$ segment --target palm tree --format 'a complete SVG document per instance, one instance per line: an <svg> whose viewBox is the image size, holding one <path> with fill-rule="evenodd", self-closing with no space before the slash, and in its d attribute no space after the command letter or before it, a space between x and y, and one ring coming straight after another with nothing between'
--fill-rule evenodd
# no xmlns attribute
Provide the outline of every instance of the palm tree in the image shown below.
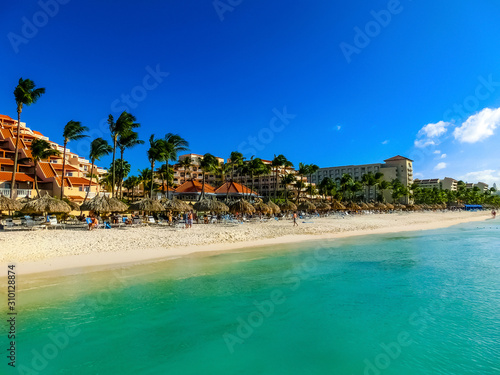
<svg viewBox="0 0 500 375"><path fill-rule="evenodd" d="M295 184L294 184L297 189L296 205L298 203L301 195L302 190L306 187L305 183L301 180L303 179L298 179L300 180L296 180Z"/></svg>
<svg viewBox="0 0 500 375"><path fill-rule="evenodd" d="M143 140L138 139L139 134L131 129L128 129L118 135L117 141L117 145L120 150L120 159L124 160L124 153L125 149L133 148L134 146L144 144ZM120 190L119 194L121 198L123 198L122 191L122 186L120 186ZM124 176L117 176L123 181Z"/></svg>
<svg viewBox="0 0 500 375"><path fill-rule="evenodd" d="M292 183L296 181L296 177L292 174L290 173L288 173L283 176L281 181L284 186L285 194L285 200L287 203L288 199L288 186L292 184Z"/></svg>
<svg viewBox="0 0 500 375"><path fill-rule="evenodd" d="M183 152L188 150L189 144L184 138L177 134L167 133L165 136L163 141L164 153L163 153L167 168L168 172L169 165L169 161L177 161L178 155L179 152ZM167 193L168 195L169 182L167 178ZM163 184L162 187L163 190Z"/></svg>
<svg viewBox="0 0 500 375"><path fill-rule="evenodd" d="M146 194L146 185L151 178L152 174L150 169L148 168L144 168L146 169L138 170L139 173L137 186L138 185L143 184L143 195L145 198ZM149 156L149 151L148 154Z"/></svg>
<svg viewBox="0 0 500 375"><path fill-rule="evenodd" d="M204 199L205 197L205 177L206 173L211 173L215 172L216 168L218 167L219 163L216 157L211 154L207 153L203 156L203 157L200 162L200 168L202 171L202 191L200 196L200 200Z"/></svg>
<svg viewBox="0 0 500 375"><path fill-rule="evenodd" d="M95 162L101 159L102 157L107 155L112 152L112 148L105 139L101 138L96 138L91 142L90 149L89 158L91 162L90 176L89 183L85 198L84 197L84 202L87 200L91 187Z"/></svg>
<svg viewBox="0 0 500 375"><path fill-rule="evenodd" d="M376 201L377 199L377 186L379 186L382 181L384 174L381 172L376 172L374 175L374 185L373 183L374 189L374 194Z"/></svg>
<svg viewBox="0 0 500 375"><path fill-rule="evenodd" d="M63 132L64 143L63 145L64 149L63 154L63 161L61 181L61 190L60 199L63 199L64 195L64 180L65 174L66 154L67 144L71 141L76 141L89 136L82 133L88 131L88 127L82 126L80 122L71 120L65 126Z"/></svg>
<svg viewBox="0 0 500 375"><path fill-rule="evenodd" d="M187 177L189 173L190 177L191 175L191 170L194 164L192 158L190 157L186 157L181 160L178 163L180 167L182 167L185 174L185 181L189 180L188 179Z"/></svg>
<svg viewBox="0 0 500 375"><path fill-rule="evenodd" d="M34 177L34 181L35 189L37 193L37 197L40 197L37 181L37 168L39 161L47 159L52 156L56 156L60 155L60 151L52 148L50 143L42 139L34 139L30 146L34 168L35 173Z"/></svg>
<svg viewBox="0 0 500 375"><path fill-rule="evenodd" d="M316 173L320 169L318 165L312 164L310 164L309 167L309 181L311 184L312 180L312 175Z"/></svg>
<svg viewBox="0 0 500 375"><path fill-rule="evenodd" d="M252 156L250 160L244 164L243 169L243 174L251 176L250 177L251 181L251 185L250 190L253 191L254 189L254 176L257 176L263 174L265 170L265 165L262 160L263 159L258 158L254 158L254 156Z"/></svg>
<svg viewBox="0 0 500 375"><path fill-rule="evenodd" d="M131 168L130 164L126 161L122 159L116 159L110 166L110 170L114 169L116 171L118 178L115 182L116 183L117 183L119 189L121 190L122 185L123 181L123 178L126 178L130 172Z"/></svg>
<svg viewBox="0 0 500 375"><path fill-rule="evenodd" d="M164 182L167 181L167 185L170 184L168 183L173 184L174 175L174 171L171 167L166 164L163 164L158 170L157 172L160 177L162 182L161 187L162 185L162 193L165 194L164 186ZM168 187L167 189L167 197L168 195Z"/></svg>
<svg viewBox="0 0 500 375"><path fill-rule="evenodd" d="M306 189L306 193L310 195L312 199L312 197L317 195L318 194L318 190L315 185L309 184Z"/></svg>
<svg viewBox="0 0 500 375"><path fill-rule="evenodd" d="M164 150L163 143L161 139L155 139L152 133L149 140L150 147L147 152L148 158L151 165L151 169L150 174L151 174L150 181L151 179L150 190L150 198L152 198L153 191L154 185L154 172L155 162L163 160L164 156L163 155Z"/></svg>
<svg viewBox="0 0 500 375"><path fill-rule="evenodd" d="M284 155L280 154L280 155L274 157L274 158L271 163L271 166L274 167L275 171L275 182L274 197L276 200L277 194L277 190L279 183L279 175L278 171L280 167L286 168L289 167L293 167L293 165Z"/></svg>
<svg viewBox="0 0 500 375"><path fill-rule="evenodd" d="M131 114L125 111L123 111L115 123L113 115L109 115L108 122L109 128L113 142L113 155L112 162L114 167L114 160L115 162L117 144L119 136L125 133L134 128L139 128L140 124L135 122L136 118ZM112 194L114 197L115 189L115 182L116 178L115 173L115 169L112 172Z"/></svg>
<svg viewBox="0 0 500 375"><path fill-rule="evenodd" d="M354 182L354 181L351 175L344 173L340 179L340 186L342 191L342 195L344 199L347 199L346 193L350 188Z"/></svg>
<svg viewBox="0 0 500 375"><path fill-rule="evenodd" d="M234 170L240 168L243 164L244 158L242 153L236 151L232 151L230 155L229 163L231 166L231 181L234 181Z"/></svg>
<svg viewBox="0 0 500 375"><path fill-rule="evenodd" d="M132 196L131 201L135 200L134 199L134 193L135 187L139 185L140 181L140 178L136 176L130 176L124 181L123 185L127 190L128 196L130 192L131 189L132 191Z"/></svg>
<svg viewBox="0 0 500 375"><path fill-rule="evenodd" d="M19 147L21 115L22 111L24 105L28 106L36 102L45 92L45 88L35 88L35 85L33 81L29 79L23 80L21 77L14 91L15 101L16 101L18 118L15 148L14 163L14 168L12 174L10 198L14 198L15 183L15 179L17 171L18 161L18 157Z"/></svg>
<svg viewBox="0 0 500 375"><path fill-rule="evenodd" d="M391 188L391 183L385 180L382 180L379 184L379 188L382 192L382 201L386 200L385 199L384 194L385 190L387 190Z"/></svg>

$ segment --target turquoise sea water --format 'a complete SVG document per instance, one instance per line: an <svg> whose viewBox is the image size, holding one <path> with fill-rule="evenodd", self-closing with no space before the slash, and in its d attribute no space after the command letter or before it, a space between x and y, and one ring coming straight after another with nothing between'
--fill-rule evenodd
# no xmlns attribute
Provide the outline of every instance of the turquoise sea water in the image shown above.
<svg viewBox="0 0 500 375"><path fill-rule="evenodd" d="M255 249L230 253L197 255L164 262L54 278L19 277L18 315L17 372L1 364L6 373L55 374L291 374L405 374L500 374L500 224L498 220L467 224L440 230L354 238L278 247Z"/></svg>

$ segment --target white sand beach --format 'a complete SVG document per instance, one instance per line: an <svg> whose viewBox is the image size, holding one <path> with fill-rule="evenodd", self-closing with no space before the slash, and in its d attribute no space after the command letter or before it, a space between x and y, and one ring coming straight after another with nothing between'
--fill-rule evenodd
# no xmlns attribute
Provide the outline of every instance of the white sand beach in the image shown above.
<svg viewBox="0 0 500 375"><path fill-rule="evenodd" d="M169 227L152 226L106 230L102 229L91 231L79 229L24 231L0 231L0 262L3 266L0 273L4 274L8 263L15 263L19 273L24 274L60 270L73 270L73 272L84 272L84 267L101 266L166 259L204 251L214 252L249 247L288 243L327 238L336 238L381 233L390 233L441 228L471 221L482 221L492 216L487 212L424 212L354 215L343 218L336 216L312 219L305 223L300 220L298 228L289 220L271 221L263 223L248 223L235 226L227 226L208 224L194 225L192 229L181 229L175 230Z"/></svg>

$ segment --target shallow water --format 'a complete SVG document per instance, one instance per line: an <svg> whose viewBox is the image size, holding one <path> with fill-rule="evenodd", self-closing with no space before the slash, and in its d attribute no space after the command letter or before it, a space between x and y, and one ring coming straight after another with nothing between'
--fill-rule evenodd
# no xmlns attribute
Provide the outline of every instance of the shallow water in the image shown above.
<svg viewBox="0 0 500 375"><path fill-rule="evenodd" d="M487 221L438 230L353 238L213 254L202 254L164 262L52 278L19 276L17 358L17 369L24 373L33 370L41 374L327 374L500 374L500 227L498 222Z"/></svg>

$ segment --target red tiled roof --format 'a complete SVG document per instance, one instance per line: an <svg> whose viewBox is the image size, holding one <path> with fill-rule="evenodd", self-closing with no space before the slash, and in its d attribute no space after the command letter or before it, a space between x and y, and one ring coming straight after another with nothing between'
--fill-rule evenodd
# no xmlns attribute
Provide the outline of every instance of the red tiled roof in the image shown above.
<svg viewBox="0 0 500 375"><path fill-rule="evenodd" d="M34 131L33 129L33 133L40 136L43 136L43 134L37 131Z"/></svg>
<svg viewBox="0 0 500 375"><path fill-rule="evenodd" d="M62 171L63 167L63 165L58 163L51 163L51 164L55 170L60 171ZM70 171L80 171L80 170L70 165L66 164L65 167L65 172Z"/></svg>
<svg viewBox="0 0 500 375"><path fill-rule="evenodd" d="M257 196L258 195L256 192L245 186L235 182L226 182L215 191L216 194L227 194L229 190L229 194L252 194Z"/></svg>
<svg viewBox="0 0 500 375"><path fill-rule="evenodd" d="M17 172L16 175L16 181L21 182L34 182L34 179L24 173ZM0 172L0 181L8 181L10 182L12 178L12 172Z"/></svg>
<svg viewBox="0 0 500 375"><path fill-rule="evenodd" d="M4 158L0 157L0 164L3 165L14 165L14 161L12 159L8 158ZM29 166L29 164L25 164L19 163L17 164L21 166Z"/></svg>
<svg viewBox="0 0 500 375"><path fill-rule="evenodd" d="M17 121L15 120L10 117L6 115L1 115L0 113L0 119L2 119L12 121Z"/></svg>
<svg viewBox="0 0 500 375"><path fill-rule="evenodd" d="M43 174L48 178L55 177L56 175L56 174L50 163L45 162L41 162L37 164L39 165L41 169Z"/></svg>
<svg viewBox="0 0 500 375"><path fill-rule="evenodd" d="M389 158L389 159L384 160L384 162L390 161L394 161L405 160L414 161L410 159L399 155L397 155L397 156Z"/></svg>
<svg viewBox="0 0 500 375"><path fill-rule="evenodd" d="M78 186L81 185L88 185L90 181L90 180L85 178L79 177L65 177L65 185L68 181L70 185ZM98 185L96 182L92 181L92 185Z"/></svg>
<svg viewBox="0 0 500 375"><path fill-rule="evenodd" d="M168 184L164 183L163 186L159 186L157 190L159 191L163 191L163 188L166 192L167 191L167 187L166 185ZM168 187L168 191L171 192L171 191L174 192L177 190L170 185Z"/></svg>
<svg viewBox="0 0 500 375"><path fill-rule="evenodd" d="M176 192L179 193L201 193L202 189L202 183L199 182L194 180L190 180L185 182L178 187L176 188ZM215 189L210 185L206 183L205 184L205 193L215 193Z"/></svg>

